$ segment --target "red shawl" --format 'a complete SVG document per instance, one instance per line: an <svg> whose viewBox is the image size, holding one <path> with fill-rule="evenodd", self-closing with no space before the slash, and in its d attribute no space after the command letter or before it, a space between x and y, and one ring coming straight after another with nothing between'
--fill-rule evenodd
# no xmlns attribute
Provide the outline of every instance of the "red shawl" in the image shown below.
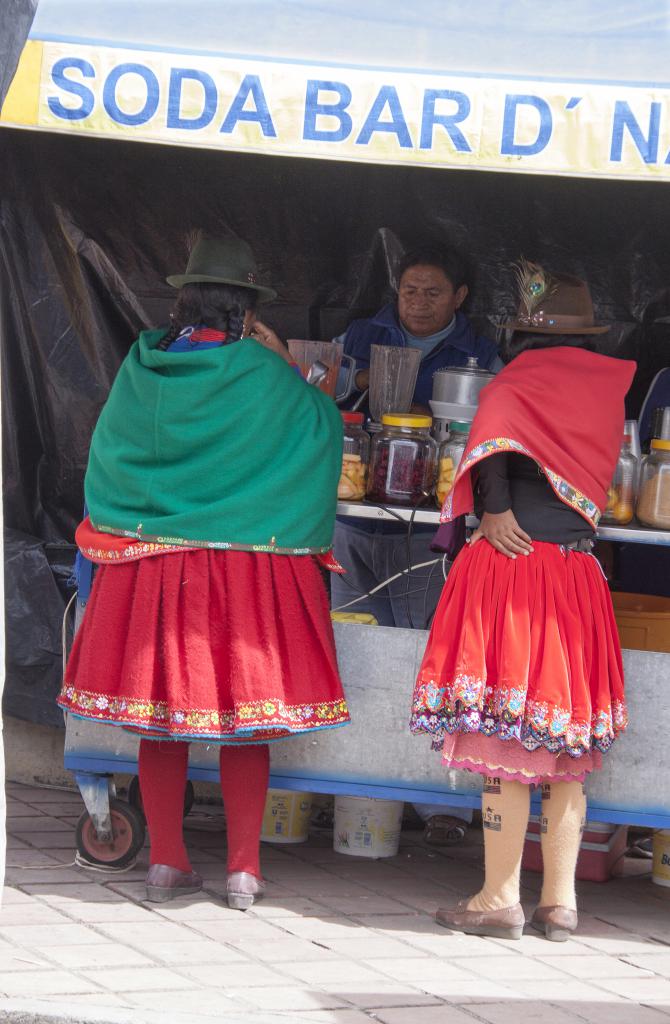
<svg viewBox="0 0 670 1024"><path fill-rule="evenodd" d="M622 440L625 413L624 398L634 375L636 364L571 347L526 351L513 360L480 394L479 405L454 485L442 509L441 522L448 522L473 510L472 469L481 460L500 452L517 452L531 457L543 470L559 498L579 513L595 528L606 503L606 493L612 479Z"/></svg>

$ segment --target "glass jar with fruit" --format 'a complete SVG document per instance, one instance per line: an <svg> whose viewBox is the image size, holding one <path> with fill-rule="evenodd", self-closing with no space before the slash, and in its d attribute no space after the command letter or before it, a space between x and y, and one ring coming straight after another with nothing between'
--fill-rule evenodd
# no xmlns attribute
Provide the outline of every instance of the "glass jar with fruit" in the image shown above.
<svg viewBox="0 0 670 1024"><path fill-rule="evenodd" d="M342 469L337 492L338 499L344 501L357 501L365 498L368 472L370 443L369 435L363 430L364 414L355 412L343 412L342 417L344 429L344 437Z"/></svg>
<svg viewBox="0 0 670 1024"><path fill-rule="evenodd" d="M382 432L373 437L372 442L367 494L369 499L378 503L416 506L425 501L431 493L434 482L437 457L437 444L429 434L433 419L429 416L406 413L401 414L387 413L382 418Z"/></svg>
<svg viewBox="0 0 670 1024"><path fill-rule="evenodd" d="M608 524L625 525L633 519L635 506L635 494L638 472L638 461L631 449L631 439L630 435L624 435L623 441L614 476L607 495L607 505L601 518L601 523Z"/></svg>
<svg viewBox="0 0 670 1024"><path fill-rule="evenodd" d="M436 504L441 508L452 488L457 470L464 453L471 424L467 422L451 421L449 429L449 435L447 440L443 441L439 449L436 488Z"/></svg>
<svg viewBox="0 0 670 1024"><path fill-rule="evenodd" d="M654 439L651 443L651 453L643 460L640 477L639 495L636 509L637 517L643 525L664 529L670 529L670 440Z"/></svg>

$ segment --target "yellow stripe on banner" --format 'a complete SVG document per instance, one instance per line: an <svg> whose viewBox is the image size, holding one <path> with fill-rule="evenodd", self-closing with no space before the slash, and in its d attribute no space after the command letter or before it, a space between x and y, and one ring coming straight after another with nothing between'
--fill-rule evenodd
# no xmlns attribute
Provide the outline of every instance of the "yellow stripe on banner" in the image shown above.
<svg viewBox="0 0 670 1024"><path fill-rule="evenodd" d="M38 122L39 99L41 80L41 71L43 56L43 43L35 40L28 40L25 45L20 58L18 66L0 113L0 122L17 125L35 126Z"/></svg>

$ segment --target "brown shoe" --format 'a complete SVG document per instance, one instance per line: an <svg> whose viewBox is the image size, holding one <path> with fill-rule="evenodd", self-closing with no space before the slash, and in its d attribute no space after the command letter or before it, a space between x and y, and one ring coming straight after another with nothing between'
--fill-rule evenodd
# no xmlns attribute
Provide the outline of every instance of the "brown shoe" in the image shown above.
<svg viewBox="0 0 670 1024"><path fill-rule="evenodd" d="M576 929L578 924L578 915L576 910L561 906L540 906L535 911L531 920L531 927L543 933L551 941L566 941Z"/></svg>
<svg viewBox="0 0 670 1024"><path fill-rule="evenodd" d="M426 821L423 838L425 843L435 846L454 846L462 842L465 837L467 829L467 823L462 819L449 815L433 815Z"/></svg>
<svg viewBox="0 0 670 1024"><path fill-rule="evenodd" d="M462 900L454 908L446 909L438 909L435 916L437 923L449 929L467 934L486 936L496 938L516 940L521 938L525 921L523 910L520 903L500 910L483 912L467 910L468 900Z"/></svg>
<svg viewBox="0 0 670 1024"><path fill-rule="evenodd" d="M197 893L202 889L202 878L195 872L183 872L168 865L155 864L150 867L146 880L147 900L154 902L165 902L182 895Z"/></svg>

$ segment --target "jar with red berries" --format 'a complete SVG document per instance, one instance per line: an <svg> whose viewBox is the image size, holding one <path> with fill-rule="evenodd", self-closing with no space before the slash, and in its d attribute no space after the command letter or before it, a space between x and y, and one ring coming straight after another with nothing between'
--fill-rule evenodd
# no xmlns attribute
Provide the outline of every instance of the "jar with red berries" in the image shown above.
<svg viewBox="0 0 670 1024"><path fill-rule="evenodd" d="M438 445L429 433L433 419L429 416L406 413L399 414L389 413L382 416L382 432L372 437L372 445L367 493L369 500L383 504L416 506L429 499L434 484Z"/></svg>

